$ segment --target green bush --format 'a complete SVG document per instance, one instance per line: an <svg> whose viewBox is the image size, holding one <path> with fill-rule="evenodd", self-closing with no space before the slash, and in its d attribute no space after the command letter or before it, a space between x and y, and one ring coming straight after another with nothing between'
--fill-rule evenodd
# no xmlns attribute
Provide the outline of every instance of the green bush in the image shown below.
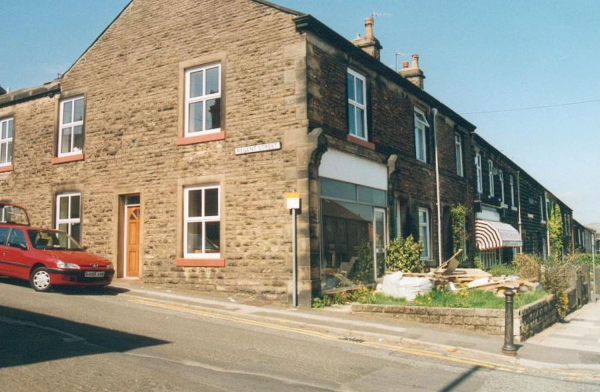
<svg viewBox="0 0 600 392"><path fill-rule="evenodd" d="M572 267L572 263L563 263L558 256L551 255L549 258L542 263L542 277L541 282L545 290L549 291L556 296L556 301L555 306L560 320L563 320L566 315L568 308L568 299L566 292L569 282L569 271Z"/></svg>
<svg viewBox="0 0 600 392"><path fill-rule="evenodd" d="M475 268L479 269L483 269L483 264L480 257L478 255L474 257L474 259L473 264Z"/></svg>
<svg viewBox="0 0 600 392"><path fill-rule="evenodd" d="M533 278L540 279L541 273L541 264L542 260L537 256L532 255L528 254L521 253L516 255L512 262L515 267L515 272L520 278L527 279Z"/></svg>
<svg viewBox="0 0 600 392"><path fill-rule="evenodd" d="M496 264L491 267L486 271L493 275L491 276L505 276L514 275L516 274L515 267L514 265L510 264Z"/></svg>
<svg viewBox="0 0 600 392"><path fill-rule="evenodd" d="M386 266L387 272L396 272L400 271L405 272L425 272L425 263L419 258L424 248L422 242L415 242L411 234L410 237L397 239L392 240L387 250Z"/></svg>
<svg viewBox="0 0 600 392"><path fill-rule="evenodd" d="M312 308L324 308L325 306L325 304L322 298L318 297L316 297L312 299Z"/></svg>
<svg viewBox="0 0 600 392"><path fill-rule="evenodd" d="M373 302L374 294L374 290L369 290L366 286L361 286L349 293L348 298L349 302L355 302L368 304Z"/></svg>

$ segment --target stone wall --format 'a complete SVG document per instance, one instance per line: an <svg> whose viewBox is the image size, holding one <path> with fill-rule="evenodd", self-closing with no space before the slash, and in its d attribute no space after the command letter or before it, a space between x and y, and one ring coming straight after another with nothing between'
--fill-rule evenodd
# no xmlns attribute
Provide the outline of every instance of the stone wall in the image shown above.
<svg viewBox="0 0 600 392"><path fill-rule="evenodd" d="M504 309L482 309L448 308L413 306L390 305L352 304L352 311L357 313L366 312L388 317L428 324L435 324L493 335L503 336L505 323ZM514 311L514 342L522 342L549 327L558 321L554 296L550 295ZM569 314L577 309L578 302L576 289L571 289L567 291L569 299Z"/></svg>
<svg viewBox="0 0 600 392"><path fill-rule="evenodd" d="M287 300L291 279L291 218L285 206L285 191L298 190L304 200L308 200L307 170L311 147L307 137L306 100L305 39L296 32L292 14L250 0L192 1L134 0L102 35L61 78L61 95L0 108L0 117L14 116L15 132L14 171L0 174L0 196L28 208L35 225L54 226L54 195L66 191L81 191L82 243L91 251L117 263L119 243L119 199L122 195L139 194L141 199L141 277L148 283L177 284L203 290L253 293L269 299ZM182 234L183 186L215 183L221 185L221 249L226 265L220 268L176 266L176 261L182 254ZM182 67L191 62L201 65L217 60L222 64L223 139L180 146L183 88L181 81ZM52 165L57 149L58 100L75 94L85 95L85 125L84 160ZM299 278L305 304L310 304L310 287L308 263L308 214L301 214L298 221ZM235 156L234 148L276 141L282 142L282 150Z"/></svg>
<svg viewBox="0 0 600 392"><path fill-rule="evenodd" d="M367 312L382 315L389 317L429 324L435 324L484 333L494 335L502 335L504 328L504 310L494 309L476 309L409 306L387 305L352 304L352 312Z"/></svg>

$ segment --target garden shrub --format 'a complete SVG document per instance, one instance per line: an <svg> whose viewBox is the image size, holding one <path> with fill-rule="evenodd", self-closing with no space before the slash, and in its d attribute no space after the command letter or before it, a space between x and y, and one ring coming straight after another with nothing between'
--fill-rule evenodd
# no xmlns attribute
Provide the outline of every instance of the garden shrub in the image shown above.
<svg viewBox="0 0 600 392"><path fill-rule="evenodd" d="M504 276L515 275L516 271L514 265L510 264L495 264L486 271L493 275L491 276Z"/></svg>
<svg viewBox="0 0 600 392"><path fill-rule="evenodd" d="M529 254L521 253L516 255L512 262L515 267L515 271L517 275L521 278L526 279L534 278L535 279L540 279L541 273L541 261L539 257Z"/></svg>
<svg viewBox="0 0 600 392"><path fill-rule="evenodd" d="M386 267L388 272L396 272L400 271L405 272L415 272L420 273L425 271L425 262L419 258L424 248L422 242L415 242L411 234L410 237L397 239L392 240L387 250Z"/></svg>
<svg viewBox="0 0 600 392"><path fill-rule="evenodd" d="M566 291L568 287L569 279L568 275L571 265L570 263L564 263L556 256L552 255L542 263L542 284L544 289L555 295L556 299L555 306L560 320L563 320L566 315L568 308L568 298L566 294Z"/></svg>

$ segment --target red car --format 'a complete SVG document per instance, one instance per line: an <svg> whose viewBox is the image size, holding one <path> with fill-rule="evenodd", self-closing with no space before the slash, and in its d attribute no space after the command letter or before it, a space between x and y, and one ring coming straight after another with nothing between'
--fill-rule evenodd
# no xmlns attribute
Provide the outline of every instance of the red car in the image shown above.
<svg viewBox="0 0 600 392"><path fill-rule="evenodd" d="M35 228L29 226L29 220L24 209L15 205L7 203L0 203L0 274L21 279L29 280L31 287L37 291L49 291L54 285L78 285L103 287L111 283L115 271L111 262L101 257L85 252L74 239L64 232L56 230Z"/></svg>

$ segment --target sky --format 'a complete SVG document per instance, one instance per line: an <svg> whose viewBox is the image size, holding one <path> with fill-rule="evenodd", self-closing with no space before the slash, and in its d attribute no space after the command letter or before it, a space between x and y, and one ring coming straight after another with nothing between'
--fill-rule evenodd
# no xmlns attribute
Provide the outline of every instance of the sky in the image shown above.
<svg viewBox="0 0 600 392"><path fill-rule="evenodd" d="M594 0L271 0L276 3L314 16L349 40L364 32L364 19L375 12L375 35L382 43L381 61L393 69L397 62L410 61L410 54L419 54L421 68L425 74L425 90L477 126L477 132L515 162L574 210L574 217L582 224L600 223L600 14L600 1ZM0 85L11 90L38 85L51 80L68 69L127 4L130 0L0 0Z"/></svg>

